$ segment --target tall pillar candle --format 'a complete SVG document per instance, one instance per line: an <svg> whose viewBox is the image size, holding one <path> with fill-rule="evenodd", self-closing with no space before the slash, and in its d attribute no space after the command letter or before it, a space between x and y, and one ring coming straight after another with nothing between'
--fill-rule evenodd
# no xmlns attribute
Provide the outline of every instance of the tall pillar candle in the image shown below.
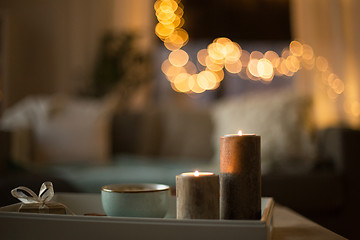
<svg viewBox="0 0 360 240"><path fill-rule="evenodd" d="M176 185L177 219L219 219L219 176L213 173L205 172L199 172L194 172L184 173L176 176Z"/></svg>
<svg viewBox="0 0 360 240"><path fill-rule="evenodd" d="M238 134L226 135L220 138L220 219L261 219L261 171L260 136L252 135L244 135Z"/></svg>

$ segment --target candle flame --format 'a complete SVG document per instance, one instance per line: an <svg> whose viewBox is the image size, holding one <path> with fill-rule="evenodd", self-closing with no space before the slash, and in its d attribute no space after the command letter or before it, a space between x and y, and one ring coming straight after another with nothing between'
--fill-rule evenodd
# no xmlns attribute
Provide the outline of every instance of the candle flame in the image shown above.
<svg viewBox="0 0 360 240"><path fill-rule="evenodd" d="M243 135L242 130L239 130L238 133L239 136L242 136Z"/></svg>
<svg viewBox="0 0 360 240"><path fill-rule="evenodd" d="M195 177L210 176L215 175L214 173L210 172L200 172L197 170L193 172L189 172L183 173L180 175L185 176Z"/></svg>

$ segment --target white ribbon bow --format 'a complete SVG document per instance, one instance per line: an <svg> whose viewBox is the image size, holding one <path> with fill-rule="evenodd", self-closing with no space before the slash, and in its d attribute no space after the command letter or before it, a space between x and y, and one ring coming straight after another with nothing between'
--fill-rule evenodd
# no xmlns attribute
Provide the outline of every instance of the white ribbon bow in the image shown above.
<svg viewBox="0 0 360 240"><path fill-rule="evenodd" d="M37 195L30 189L26 187L22 186L16 188L11 191L12 196L13 196L18 199L22 202L26 204L33 203L42 203L44 204L48 202L52 199L54 195L53 184L50 182L44 182L41 186L39 193L39 195Z"/></svg>

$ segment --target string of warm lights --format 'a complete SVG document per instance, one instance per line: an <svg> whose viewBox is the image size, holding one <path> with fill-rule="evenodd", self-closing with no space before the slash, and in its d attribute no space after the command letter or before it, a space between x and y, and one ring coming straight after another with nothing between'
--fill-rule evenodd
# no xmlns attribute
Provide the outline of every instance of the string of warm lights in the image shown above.
<svg viewBox="0 0 360 240"><path fill-rule="evenodd" d="M182 28L185 22L183 18L184 7L179 0L157 0L154 5L158 22L155 28L156 35L163 41L166 48L171 51L167 59L162 64L161 68L175 91L187 93L201 93L207 90L213 90L219 87L220 83L224 77L224 70L230 73L235 74L244 79L248 79L265 83L269 83L273 80L274 76L284 76L291 77L302 68L310 70L315 68L322 73L322 81L326 87L329 98L335 99L345 90L344 82L332 72L326 59L320 56L316 57L311 46L302 43L298 41L292 41L288 48L284 48L280 56L275 52L270 50L264 53L257 51L249 52L241 48L240 45L224 37L216 39L204 49L197 52L197 60L199 64L194 64L190 59L188 53L181 49L187 44L189 37L188 33Z"/></svg>

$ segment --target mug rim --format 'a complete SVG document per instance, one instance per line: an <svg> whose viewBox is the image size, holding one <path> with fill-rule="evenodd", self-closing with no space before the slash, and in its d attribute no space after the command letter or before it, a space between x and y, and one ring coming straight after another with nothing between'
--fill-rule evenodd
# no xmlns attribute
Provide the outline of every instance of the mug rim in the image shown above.
<svg viewBox="0 0 360 240"><path fill-rule="evenodd" d="M125 193L140 193L155 192L166 191L170 190L170 186L164 184L148 183L128 183L124 184L112 184L106 185L101 188L102 191L106 192ZM143 187L148 189L144 189L138 190L140 189L135 190L127 189L129 190L123 189L126 187Z"/></svg>

